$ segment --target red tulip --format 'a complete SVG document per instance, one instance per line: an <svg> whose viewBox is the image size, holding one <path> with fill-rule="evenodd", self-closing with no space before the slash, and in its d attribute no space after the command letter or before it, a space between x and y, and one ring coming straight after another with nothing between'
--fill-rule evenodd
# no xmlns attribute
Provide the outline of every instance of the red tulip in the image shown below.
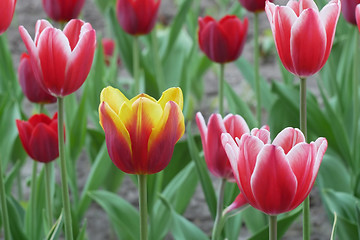
<svg viewBox="0 0 360 240"><path fill-rule="evenodd" d="M104 130L105 134L106 143L109 155L114 164L122 171L131 174L153 174L162 170L167 166L171 159L176 142L180 139L184 132L184 117L182 112L183 102L183 96L180 88L171 88L162 93L162 97L157 101L151 97L145 94L141 94L129 100L117 89L108 86L101 91L99 111L100 123Z"/></svg>
<svg viewBox="0 0 360 240"><path fill-rule="evenodd" d="M277 50L284 67L289 71L298 76L305 77L315 74L323 67L327 60L331 50L334 38L336 25L340 14L340 0L333 0L326 5L320 12L313 0L300 0L299 2L292 0L285 6L277 6L267 1L265 9L269 20L275 41Z"/></svg>
<svg viewBox="0 0 360 240"><path fill-rule="evenodd" d="M67 22L78 17L82 8L84 4L85 0L42 0L42 4L44 9L46 13L52 20L60 22Z"/></svg>
<svg viewBox="0 0 360 240"><path fill-rule="evenodd" d="M109 66L110 64L111 58L113 57L115 48L115 44L114 40L113 40L109 38L103 38L102 40L102 44L104 55L106 65ZM117 58L117 64L120 65L121 63L121 62L120 58Z"/></svg>
<svg viewBox="0 0 360 240"><path fill-rule="evenodd" d="M208 15L204 18L199 17L198 21L199 25L198 38L200 49L206 54L208 58L215 62L220 63L224 63L233 61L237 59L240 55L243 49L246 39L248 24L247 18L245 18L243 22L235 16L231 16L227 15L218 22Z"/></svg>
<svg viewBox="0 0 360 240"><path fill-rule="evenodd" d="M141 35L148 34L153 28L156 22L158 11L161 1L162 0L118 0L116 7L117 16L119 23L123 30L129 34L134 35Z"/></svg>
<svg viewBox="0 0 360 240"><path fill-rule="evenodd" d="M36 24L34 42L31 38L26 29L22 26L19 27L20 34L25 44L30 56L30 60L36 78L41 86L54 96L61 97L71 94L81 86L85 80L89 72L91 67L96 46L96 36L95 31L90 24L79 20L71 20L65 27L63 31L55 28L46 20L38 20Z"/></svg>
<svg viewBox="0 0 360 240"><path fill-rule="evenodd" d="M315 181L319 168L327 147L327 142L325 138L319 138L314 142L306 143L304 136L300 130L291 128L287 128L280 132L271 144L269 140L270 132L265 129L256 130L252 130L251 134L244 134L240 140L236 139L237 144L229 134L222 134L222 142L232 167L236 181L240 190L250 205L259 210L270 215L275 215L293 210L295 208L304 201L310 192Z"/></svg>
<svg viewBox="0 0 360 240"><path fill-rule="evenodd" d="M196 121L200 132L204 154L205 160L208 168L211 173L216 177L225 178L230 181L235 181L230 163L221 142L221 133L229 133L233 139L237 138L241 138L242 135L250 132L248 125L242 117L238 115L229 114L223 120L220 114L212 114L209 119L207 127L205 121L201 113L199 111L196 115Z"/></svg>
<svg viewBox="0 0 360 240"><path fill-rule="evenodd" d="M19 132L19 136L23 146L28 155L34 160L41 162L46 163L50 162L54 160L59 156L58 145L58 126L57 113L55 113L52 119L44 114L36 114L31 117L28 121L16 120L16 124Z"/></svg>
<svg viewBox="0 0 360 240"><path fill-rule="evenodd" d="M1 34L6 31L9 26L10 26L13 16L15 10L16 0L0 0L0 7L1 11L0 22L0 34Z"/></svg>
<svg viewBox="0 0 360 240"><path fill-rule="evenodd" d="M52 103L56 102L57 99L53 96L48 93L44 90L42 88L36 80L32 69L30 63L30 58L28 54L24 53L23 53L21 57L20 63L18 68L19 82L23 92L25 95L29 100L30 101L34 103Z"/></svg>
<svg viewBox="0 0 360 240"><path fill-rule="evenodd" d="M356 25L355 9L358 4L360 4L360 0L342 0L342 10L343 16L347 22L352 23L350 24Z"/></svg>
<svg viewBox="0 0 360 240"><path fill-rule="evenodd" d="M360 32L360 4L358 4L356 8L356 17L357 25L359 29Z"/></svg>
<svg viewBox="0 0 360 240"><path fill-rule="evenodd" d="M265 1L267 0L239 0L240 4L247 9L247 10L251 12L255 12L264 11L265 7Z"/></svg>

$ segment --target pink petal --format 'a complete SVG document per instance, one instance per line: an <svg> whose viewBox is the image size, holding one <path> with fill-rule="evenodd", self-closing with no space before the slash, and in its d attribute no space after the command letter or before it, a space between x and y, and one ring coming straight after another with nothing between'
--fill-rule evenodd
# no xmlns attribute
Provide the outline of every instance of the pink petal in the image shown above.
<svg viewBox="0 0 360 240"><path fill-rule="evenodd" d="M300 15L300 10L299 1L294 0L290 0L287 4L286 6L291 7L289 8L294 9L292 10L296 13L297 17Z"/></svg>
<svg viewBox="0 0 360 240"><path fill-rule="evenodd" d="M300 0L299 3L299 10L300 14L307 9L312 9L318 12L319 12L319 10L315 2L313 1L315 0Z"/></svg>
<svg viewBox="0 0 360 240"><path fill-rule="evenodd" d="M256 137L260 139L264 144L266 144L270 143L271 139L270 141L270 134L269 130L265 127L260 128L262 129L255 128L251 130L251 135Z"/></svg>
<svg viewBox="0 0 360 240"><path fill-rule="evenodd" d="M273 17L275 12L275 8L276 8L275 4L272 3L267 0L266 2L265 9L266 14L268 19L270 23L271 28L273 33L275 32L274 27L274 19Z"/></svg>
<svg viewBox="0 0 360 240"><path fill-rule="evenodd" d="M41 34L47 27L52 27L50 28L54 27L46 20L42 19L43 20L39 20L36 22L35 29L35 36L34 40L35 46L38 46L38 42Z"/></svg>
<svg viewBox="0 0 360 240"><path fill-rule="evenodd" d="M279 146L284 150L285 154L289 154L288 153L291 149L292 148L299 143L304 142L305 142L305 138L303 134L299 129L295 128L288 127L283 130L277 135L273 141L273 145Z"/></svg>
<svg viewBox="0 0 360 240"><path fill-rule="evenodd" d="M224 119L224 123L226 130L226 132L230 133L230 135L234 138L236 137L240 139L243 134L251 132L246 122L240 115L236 115L228 114Z"/></svg>
<svg viewBox="0 0 360 240"><path fill-rule="evenodd" d="M196 121L200 134L201 137L204 154L204 158L207 159L209 158L209 152L207 146L207 127L204 119L201 113L199 111L196 115Z"/></svg>
<svg viewBox="0 0 360 240"><path fill-rule="evenodd" d="M247 203L246 199L242 193L240 193L236 198L231 205L227 207L224 211L225 214L229 213L234 210L238 209L246 205Z"/></svg>
<svg viewBox="0 0 360 240"><path fill-rule="evenodd" d="M84 25L84 22L82 20L74 19L67 23L63 31L63 32L68 39L70 45L71 51L74 49L78 42L80 37L80 33L83 25Z"/></svg>
<svg viewBox="0 0 360 240"><path fill-rule="evenodd" d="M239 148L232 137L229 133L224 133L222 134L221 135L221 139L223 147L229 160L229 162L231 166L235 180L240 187L238 165Z"/></svg>
<svg viewBox="0 0 360 240"><path fill-rule="evenodd" d="M269 215L275 215L289 211L289 207L293 200L297 189L297 182L288 162L285 158L285 154L281 148L274 145L265 145L258 155L256 165L253 173L251 177L251 187L256 203L255 207Z"/></svg>
<svg viewBox="0 0 360 240"><path fill-rule="evenodd" d="M359 31L360 31L360 5L359 3L356 7L355 14L356 14L355 17L356 15L356 20Z"/></svg>

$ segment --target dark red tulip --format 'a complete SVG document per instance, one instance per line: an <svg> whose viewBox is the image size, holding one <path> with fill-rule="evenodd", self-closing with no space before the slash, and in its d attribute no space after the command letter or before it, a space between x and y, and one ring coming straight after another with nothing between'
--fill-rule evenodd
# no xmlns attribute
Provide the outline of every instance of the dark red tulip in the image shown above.
<svg viewBox="0 0 360 240"><path fill-rule="evenodd" d="M115 41L113 39L107 38L103 38L102 40L102 44L104 55L106 65L109 66L110 64L111 58L113 57L115 48ZM121 63L121 61L119 57L117 59L117 64L120 65Z"/></svg>
<svg viewBox="0 0 360 240"><path fill-rule="evenodd" d="M354 25L356 25L357 24L356 19L355 13L355 9L358 4L360 4L360 0L341 0L341 9L343 16L345 19L345 20Z"/></svg>
<svg viewBox="0 0 360 240"><path fill-rule="evenodd" d="M117 16L119 23L123 30L129 34L134 35L144 35L149 33L153 28L156 22L158 11L161 1L162 0L118 0L116 7Z"/></svg>
<svg viewBox="0 0 360 240"><path fill-rule="evenodd" d="M225 15L220 21L216 21L216 20L209 16L202 18L201 17L198 19L199 27L198 38L200 49L206 54L208 58L215 62L220 63L224 63L233 61L237 59L240 55L243 49L245 42L247 33L248 21L246 17L243 22L235 16Z"/></svg>
<svg viewBox="0 0 360 240"><path fill-rule="evenodd" d="M265 9L265 4L266 0L239 0L240 4L244 7L249 11L251 12L255 12L264 11Z"/></svg>
<svg viewBox="0 0 360 240"><path fill-rule="evenodd" d="M42 0L42 2L44 10L49 17L53 20L59 22L67 22L78 17L82 8L84 4L85 0Z"/></svg>
<svg viewBox="0 0 360 240"><path fill-rule="evenodd" d="M56 102L57 99L44 90L37 81L34 75L34 73L31 67L29 54L23 53L21 57L20 62L18 69L18 73L19 81L21 87L24 94L28 99L30 101L34 103L42 103L40 104L52 103Z"/></svg>
<svg viewBox="0 0 360 240"><path fill-rule="evenodd" d="M0 7L1 11L0 22L0 34L1 34L6 31L9 26L10 26L13 16L15 10L16 0L0 0Z"/></svg>
<svg viewBox="0 0 360 240"><path fill-rule="evenodd" d="M16 124L18 129L20 139L25 150L30 157L34 160L41 162L46 163L50 162L54 160L59 156L58 145L58 126L57 113L55 113L52 119L44 114L36 114L31 117L28 121L16 120Z"/></svg>

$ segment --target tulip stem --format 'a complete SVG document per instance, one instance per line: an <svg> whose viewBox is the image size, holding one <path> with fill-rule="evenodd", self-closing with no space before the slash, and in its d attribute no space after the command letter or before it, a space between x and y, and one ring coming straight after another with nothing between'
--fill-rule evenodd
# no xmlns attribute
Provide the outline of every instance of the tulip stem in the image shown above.
<svg viewBox="0 0 360 240"><path fill-rule="evenodd" d="M153 28L155 29L151 32L152 42L152 48L154 60L156 76L160 92L164 91L165 89L165 85L163 71L160 58L159 56L158 41L156 32L156 28Z"/></svg>
<svg viewBox="0 0 360 240"><path fill-rule="evenodd" d="M52 225L52 221L53 217L52 213L51 194L51 189L50 185L51 181L51 162L44 164L45 172L45 187L46 201L46 205L48 217L48 228L50 229Z"/></svg>
<svg viewBox="0 0 360 240"><path fill-rule="evenodd" d="M300 129L303 133L305 137L305 141L307 141L307 116L306 95L306 78L304 78L300 77ZM303 205L303 239L306 240L310 240L310 203L309 196L304 200Z"/></svg>
<svg viewBox="0 0 360 240"><path fill-rule="evenodd" d="M358 134L359 110L358 111L359 105L358 106L359 97L359 93L358 95L359 87L359 83L358 79L359 77L357 73L358 73L358 38L359 33L357 27L355 27L355 38L354 36L355 41L355 45L353 63L353 135L353 154L354 162L358 164L357 153L358 145L357 140Z"/></svg>
<svg viewBox="0 0 360 240"><path fill-rule="evenodd" d="M65 238L68 240L72 240L73 238L72 224L70 204L68 185L67 180L66 163L65 159L64 136L64 101L62 97L58 97L58 136L59 152L60 164L61 176L62 192L62 196L64 211L65 233Z"/></svg>
<svg viewBox="0 0 360 240"><path fill-rule="evenodd" d="M224 110L224 80L224 72L225 64L220 64L220 70L219 87L219 91L218 95L219 99L219 113L223 118Z"/></svg>
<svg viewBox="0 0 360 240"><path fill-rule="evenodd" d="M148 225L147 220L148 216L147 201L147 175L143 175L139 174L138 176L139 188L139 201L140 221L140 240L147 240L147 231Z"/></svg>
<svg viewBox="0 0 360 240"><path fill-rule="evenodd" d="M224 192L226 183L226 179L224 178L223 178L220 185L218 198L217 207L217 211L213 229L212 236L212 240L218 240L220 236L222 228L222 219L223 215L222 214L223 210L224 196Z"/></svg>
<svg viewBox="0 0 360 240"><path fill-rule="evenodd" d="M254 16L254 70L256 94L257 102L256 110L258 125L258 127L261 127L262 122L261 103L260 83L259 66L259 13L256 12Z"/></svg>
<svg viewBox="0 0 360 240"><path fill-rule="evenodd" d="M138 37L136 36L134 37L133 48L133 71L134 83L135 95L140 94L140 80L139 73L140 69L139 58L139 44Z"/></svg>
<svg viewBox="0 0 360 240"><path fill-rule="evenodd" d="M31 208L31 235L34 239L35 238L34 231L35 233L37 219L36 218L37 207L36 192L37 191L36 186L37 168L37 161L34 160L33 163L32 173L31 182L31 194L30 198Z"/></svg>
<svg viewBox="0 0 360 240"><path fill-rule="evenodd" d="M277 217L275 214L274 216L270 215L269 216L269 240L277 240Z"/></svg>
<svg viewBox="0 0 360 240"><path fill-rule="evenodd" d="M7 207L6 198L5 187L3 179L4 175L3 177L2 165L1 158L0 160L0 197L2 214L2 221L4 228L4 239L7 240L11 240L10 228L8 211Z"/></svg>

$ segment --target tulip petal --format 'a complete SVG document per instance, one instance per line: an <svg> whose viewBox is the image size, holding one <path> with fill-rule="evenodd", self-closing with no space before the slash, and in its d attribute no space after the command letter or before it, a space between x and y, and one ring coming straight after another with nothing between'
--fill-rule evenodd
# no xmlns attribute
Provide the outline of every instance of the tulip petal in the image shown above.
<svg viewBox="0 0 360 240"><path fill-rule="evenodd" d="M158 101L158 102L163 109L164 109L167 102L172 101L176 103L180 108L182 111L183 107L183 94L181 89L177 87L178 88L170 88L163 92L161 97Z"/></svg>
<svg viewBox="0 0 360 240"><path fill-rule="evenodd" d="M360 32L360 2L356 7L355 13L357 25Z"/></svg>
<svg viewBox="0 0 360 240"><path fill-rule="evenodd" d="M29 144L33 128L32 124L29 123L25 121L20 120L16 120L16 124L18 129L19 135L19 137L24 148L28 155L33 159L34 159L34 154L33 156L30 146L29 148Z"/></svg>
<svg viewBox="0 0 360 240"><path fill-rule="evenodd" d="M285 154L289 154L288 153L293 147L299 143L304 142L305 142L305 138L303 134L299 129L295 128L288 127L288 128L283 129L275 138L273 141L273 145L279 146L284 150Z"/></svg>
<svg viewBox="0 0 360 240"><path fill-rule="evenodd" d="M163 114L160 120L157 124L153 129L149 138L148 145L148 162L147 164L148 174L156 173L162 170L167 166L171 159L176 142L181 138L185 131L184 118L183 114L179 106L175 102L171 101L165 105Z"/></svg>
<svg viewBox="0 0 360 240"><path fill-rule="evenodd" d="M260 128L262 129L255 128L251 130L251 135L256 137L260 139L264 144L267 144L271 142L270 138L270 134L269 130L265 127Z"/></svg>
<svg viewBox="0 0 360 240"><path fill-rule="evenodd" d="M321 163L324 155L327 149L328 144L326 139L324 138L318 138L315 142L317 154L316 153L316 158L315 163L313 169L313 177L312 181L315 182L315 179L317 175Z"/></svg>
<svg viewBox="0 0 360 240"><path fill-rule="evenodd" d="M80 33L84 23L82 20L74 19L67 23L63 30L63 32L67 38L68 38L71 50L73 50L77 44L80 38Z"/></svg>
<svg viewBox="0 0 360 240"><path fill-rule="evenodd" d="M230 133L230 134L233 138L237 138L236 137L240 139L243 134L251 132L245 120L239 115L228 114L224 119L224 123L226 130L226 132Z"/></svg>
<svg viewBox="0 0 360 240"><path fill-rule="evenodd" d="M207 159L207 158L211 156L209 156L209 152L207 146L207 134L208 130L204 119L201 113L199 111L196 115L196 121L200 134L202 142L203 150L204 154L204 158Z"/></svg>
<svg viewBox="0 0 360 240"><path fill-rule="evenodd" d="M227 207L224 211L225 214L229 213L234 210L238 209L244 206L248 203L246 200L246 199L242 193L240 193L235 199L231 205Z"/></svg>
<svg viewBox="0 0 360 240"><path fill-rule="evenodd" d="M121 106L125 103L129 102L129 101L121 91L117 89L110 86L109 86L105 88L104 88L101 93L100 96L100 102L106 102L111 108L115 113L115 114L119 115Z"/></svg>
<svg viewBox="0 0 360 240"><path fill-rule="evenodd" d="M263 147L258 156L255 168L251 178L251 189L256 200L257 205L256 207L267 214L274 215L288 211L289 207L293 200L296 192L297 186L296 178L292 171L288 162L285 158L285 154L281 148L274 145L270 145L268 144Z"/></svg>
<svg viewBox="0 0 360 240"><path fill-rule="evenodd" d="M298 17L300 14L300 9L299 2L295 0L291 0L285 5L291 8L296 14Z"/></svg>
<svg viewBox="0 0 360 240"><path fill-rule="evenodd" d="M229 133L224 133L222 134L221 135L221 141L224 149L228 158L233 171L234 177L240 189L240 181L238 168L238 164L239 148L232 137Z"/></svg>
<svg viewBox="0 0 360 240"><path fill-rule="evenodd" d="M294 62L294 73L299 76L304 77L311 75L315 73L319 70L322 65L325 54L326 42L326 33L324 28L320 19L319 13L312 9L313 8L309 8L302 12L297 20L294 24L291 30L290 48L293 64Z"/></svg>
<svg viewBox="0 0 360 240"><path fill-rule="evenodd" d="M47 20L41 19L36 22L35 29L35 35L34 40L35 46L38 46L38 42L41 34L47 27L53 27Z"/></svg>
<svg viewBox="0 0 360 240"><path fill-rule="evenodd" d="M116 114L110 106L106 102L102 102L99 107L100 122L104 130L105 134L105 138L108 151L110 158L117 167L121 170L127 173L134 173L135 169L135 165L132 160L132 152L130 138L129 134L124 125Z"/></svg>
<svg viewBox="0 0 360 240"><path fill-rule="evenodd" d="M300 0L299 3L299 11L300 13L306 10L307 9L312 9L318 12L319 12L319 10L315 2L313 1L315 0Z"/></svg>

